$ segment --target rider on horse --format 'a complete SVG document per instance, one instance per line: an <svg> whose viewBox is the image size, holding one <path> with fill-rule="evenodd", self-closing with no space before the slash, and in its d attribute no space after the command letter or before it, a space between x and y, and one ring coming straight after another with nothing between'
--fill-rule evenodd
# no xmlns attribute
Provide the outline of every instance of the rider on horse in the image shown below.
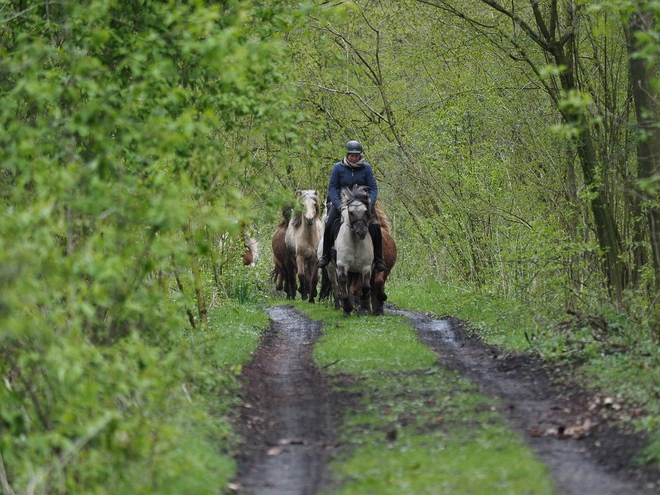
<svg viewBox="0 0 660 495"><path fill-rule="evenodd" d="M366 186L369 191L371 214L378 220L374 207L377 199L378 187L371 165L365 162L362 145L357 141L352 140L346 144L347 154L343 160L335 164L331 173L328 188L328 193L331 203L327 216L323 240L323 253L317 264L321 268L326 267L330 260L330 254L333 244L333 225L341 216L340 212L342 203L342 191L345 187L350 189L355 185ZM382 272L387 268L383 258L382 247L382 237L380 223L373 223L368 226L374 249L375 272Z"/></svg>

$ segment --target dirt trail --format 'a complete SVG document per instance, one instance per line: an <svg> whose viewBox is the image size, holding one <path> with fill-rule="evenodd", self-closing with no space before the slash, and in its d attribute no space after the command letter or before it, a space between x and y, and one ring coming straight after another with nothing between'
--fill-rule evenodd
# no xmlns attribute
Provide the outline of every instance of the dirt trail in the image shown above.
<svg viewBox="0 0 660 495"><path fill-rule="evenodd" d="M444 366L456 370L477 384L484 395L502 398L503 408L502 413L512 428L524 433L529 446L551 470L558 492L563 495L627 495L641 493L658 493L646 488L643 473L624 470L625 466L642 445L641 439L626 435L604 425L595 413L590 412L582 394L576 391L564 390L551 386L551 377L539 363L528 357L514 357L498 356L495 349L464 338L460 322L454 319L433 319L417 313L390 308L387 313L406 316L417 330L421 341L435 350Z"/></svg>
<svg viewBox="0 0 660 495"><path fill-rule="evenodd" d="M473 340L464 338L460 322L453 319L433 319L420 314L389 307L387 313L406 316L418 333L421 341L435 350L443 366L457 371L477 383L484 395L502 398L502 413L512 428L524 433L529 445L551 470L559 495L608 495L658 493L646 487L650 475L623 468L642 445L639 438L622 434L607 426L588 410L584 395L550 386L552 379L540 365L528 357L499 357L496 350ZM239 457L239 475L236 481L238 492L246 494L313 494L319 492L324 483L325 466L329 460L333 441L331 413L331 395L321 374L313 365L311 353L313 344L320 334L320 323L312 321L289 306L270 308L271 327L259 350L250 364L245 366L242 377L245 406L242 411L244 434L248 441ZM585 430L586 436L578 440L559 437L583 426L587 420L596 425Z"/></svg>
<svg viewBox="0 0 660 495"><path fill-rule="evenodd" d="M320 334L320 322L313 322L289 306L281 306L268 309L272 324L262 345L250 364L242 371L243 392L245 403L241 414L248 444L244 446L244 453L239 458L239 476L236 483L241 493L271 495L307 495L317 493L322 481L325 463L331 443L331 436L329 394L323 378L313 366L311 353L314 342Z"/></svg>

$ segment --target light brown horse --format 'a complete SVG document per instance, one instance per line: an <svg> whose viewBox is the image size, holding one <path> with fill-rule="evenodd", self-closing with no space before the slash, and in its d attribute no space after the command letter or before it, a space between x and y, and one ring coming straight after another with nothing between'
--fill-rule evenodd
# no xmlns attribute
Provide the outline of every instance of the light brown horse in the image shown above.
<svg viewBox="0 0 660 495"><path fill-rule="evenodd" d="M297 195L302 208L300 213L294 209L285 234L285 243L291 260L295 265L299 283L299 291L302 299L313 303L317 293L318 274L317 261L317 249L323 233L323 225L320 219L321 213L321 203L317 190L300 190Z"/></svg>

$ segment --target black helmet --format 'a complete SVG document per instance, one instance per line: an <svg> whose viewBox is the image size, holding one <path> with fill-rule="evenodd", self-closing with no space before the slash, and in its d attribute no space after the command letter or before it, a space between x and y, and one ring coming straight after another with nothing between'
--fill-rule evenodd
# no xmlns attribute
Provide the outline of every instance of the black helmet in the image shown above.
<svg viewBox="0 0 660 495"><path fill-rule="evenodd" d="M349 154L354 153L359 153L361 154L363 150L362 146L358 141L352 140L346 144L347 153Z"/></svg>

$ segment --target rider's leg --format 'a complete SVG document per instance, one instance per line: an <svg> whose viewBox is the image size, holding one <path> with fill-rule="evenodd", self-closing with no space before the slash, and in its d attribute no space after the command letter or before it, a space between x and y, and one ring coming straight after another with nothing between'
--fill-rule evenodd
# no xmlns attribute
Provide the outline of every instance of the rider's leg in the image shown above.
<svg viewBox="0 0 660 495"><path fill-rule="evenodd" d="M332 230L334 222L340 216L339 212L336 208L332 207L329 212L326 221L323 239L323 250L322 257L318 259L317 267L323 268L327 266L330 260L331 250L334 242Z"/></svg>
<svg viewBox="0 0 660 495"><path fill-rule="evenodd" d="M382 235L381 231L380 224L369 224L369 230L372 240L374 248L374 257L375 271L380 272L385 271L387 267L383 258L382 245Z"/></svg>

